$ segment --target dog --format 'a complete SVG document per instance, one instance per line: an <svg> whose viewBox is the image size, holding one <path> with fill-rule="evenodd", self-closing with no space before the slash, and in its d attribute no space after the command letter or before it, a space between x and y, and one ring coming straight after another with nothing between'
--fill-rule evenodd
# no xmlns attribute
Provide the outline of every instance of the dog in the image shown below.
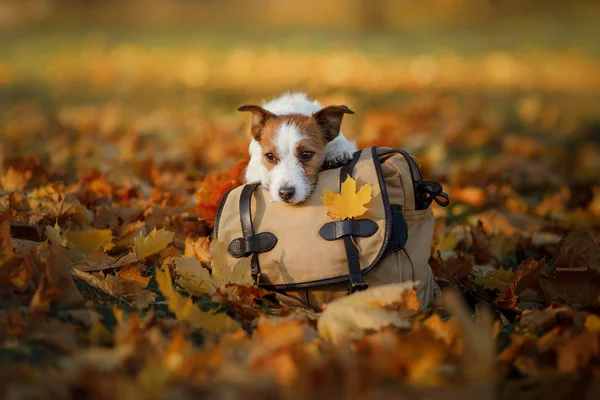
<svg viewBox="0 0 600 400"><path fill-rule="evenodd" d="M283 95L260 105L246 105L239 107L237 111L252 112L251 134L252 138L249 148L250 159L245 175L245 182L260 181L264 188L269 190L272 201L293 204L302 203L311 195L318 179L318 174L324 169L336 168L345 164L352 159L353 154L356 150L356 142L347 140L340 129L344 114L355 114L345 105L322 107L320 103L310 99L303 93L284 93Z"/></svg>

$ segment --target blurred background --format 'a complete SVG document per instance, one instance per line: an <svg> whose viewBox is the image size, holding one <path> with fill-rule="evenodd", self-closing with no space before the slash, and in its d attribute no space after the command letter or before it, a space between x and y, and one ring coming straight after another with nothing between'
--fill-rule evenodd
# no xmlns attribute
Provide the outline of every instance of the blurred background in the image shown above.
<svg viewBox="0 0 600 400"><path fill-rule="evenodd" d="M207 171L228 168L247 154L249 116L235 112L237 106L273 97L287 90L302 90L326 104L343 103L357 113L344 119L344 132L363 146L374 144L403 147L415 153L430 176L456 186L508 182L520 194L558 189L566 184L584 185L590 193L600 176L600 2L588 0L431 0L411 1L377 0L136 0L0 0L0 114L4 171L11 164L16 172L20 167L11 160L31 156L54 175L71 181L92 168L104 173L126 166L165 189L194 191L193 181L203 178ZM179 179L160 179L150 173L153 167L173 172Z"/></svg>

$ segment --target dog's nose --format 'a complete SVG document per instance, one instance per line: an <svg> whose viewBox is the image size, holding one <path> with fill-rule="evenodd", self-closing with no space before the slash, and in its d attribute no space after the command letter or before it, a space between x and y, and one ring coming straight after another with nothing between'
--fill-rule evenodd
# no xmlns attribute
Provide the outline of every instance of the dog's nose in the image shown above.
<svg viewBox="0 0 600 400"><path fill-rule="evenodd" d="M295 192L295 188L293 187L283 187L279 189L279 194L282 200L287 201L291 199L294 196Z"/></svg>

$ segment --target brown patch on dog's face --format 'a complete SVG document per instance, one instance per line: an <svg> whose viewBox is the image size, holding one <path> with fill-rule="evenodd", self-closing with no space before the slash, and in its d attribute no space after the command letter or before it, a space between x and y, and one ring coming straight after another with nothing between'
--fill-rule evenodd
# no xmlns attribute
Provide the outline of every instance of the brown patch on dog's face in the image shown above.
<svg viewBox="0 0 600 400"><path fill-rule="evenodd" d="M320 170L324 162L325 156L324 149L328 142L325 137L325 133L322 127L311 117L300 115L286 115L271 119L262 127L259 142L263 150L263 163L268 170L272 169L286 155L290 154L292 149L288 146L293 146L293 155L302 165L307 175L311 176L316 176ZM295 129L299 135L298 141L291 137L284 137L294 135L290 131ZM270 153L274 155L274 162L269 160L265 155ZM307 160L307 153L312 153L312 156Z"/></svg>

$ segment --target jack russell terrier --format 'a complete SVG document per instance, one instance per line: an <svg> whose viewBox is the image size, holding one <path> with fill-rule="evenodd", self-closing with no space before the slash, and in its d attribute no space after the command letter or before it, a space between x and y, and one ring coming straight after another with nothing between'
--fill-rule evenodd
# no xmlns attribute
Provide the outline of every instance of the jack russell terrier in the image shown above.
<svg viewBox="0 0 600 400"><path fill-rule="evenodd" d="M253 138L249 147L250 158L245 177L246 182L260 181L264 188L270 191L272 201L296 204L303 202L309 197L314 189L320 171L341 166L349 161L356 150L355 141L348 141L340 130L343 115L354 113L344 105L323 107L316 101L311 100L303 93L286 93L260 106L254 105L239 106L238 111L252 112L251 134Z"/></svg>

